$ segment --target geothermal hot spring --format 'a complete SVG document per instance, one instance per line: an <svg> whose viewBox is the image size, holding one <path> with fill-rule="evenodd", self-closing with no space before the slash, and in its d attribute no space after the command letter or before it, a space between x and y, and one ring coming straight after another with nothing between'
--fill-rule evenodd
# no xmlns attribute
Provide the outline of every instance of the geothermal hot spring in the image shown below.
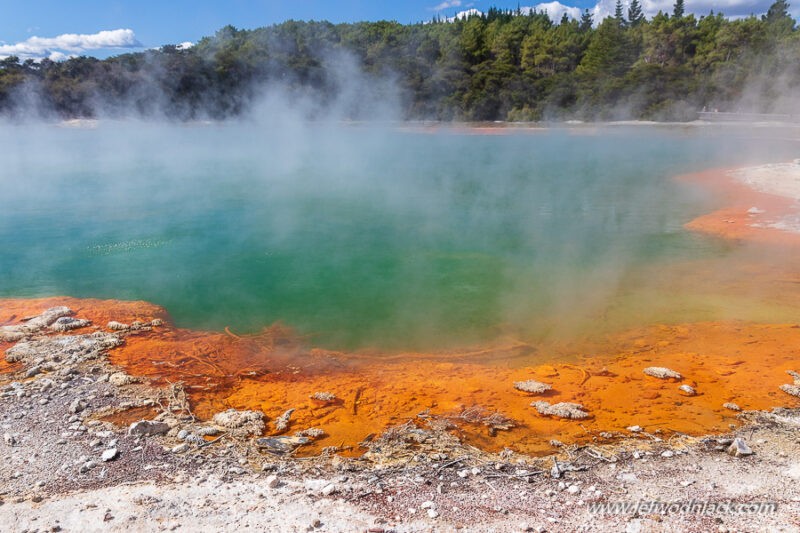
<svg viewBox="0 0 800 533"><path fill-rule="evenodd" d="M100 122L92 127L10 126L0 127L0 326L62 303L103 330L108 321L165 319L164 327L129 337L109 357L132 375L186 383L197 415L204 418L229 407L263 410L270 420L293 407L293 428L320 427L329 435L303 453L334 445L354 455L364 437L409 420L425 425L435 415L466 441L490 450L546 451L551 439L573 441L620 432L633 423L653 431L701 434L726 429L737 418L721 404L731 401L746 409L797 403L778 389L798 355L800 270L794 242L725 237L724 231L698 231L691 222L725 208L734 194L698 172L794 159L799 144L785 132L689 127L583 127L517 130L300 123L181 125ZM581 402L592 417L580 422L542 417L529 404L537 400ZM542 399L514 390L513 382L534 378L554 386ZM641 373L646 366L667 366L683 373L683 382L656 380ZM335 394L336 402L320 404L309 397L319 391ZM763 209L772 200L757 195L743 200ZM684 382L700 393L689 399L677 389Z"/></svg>

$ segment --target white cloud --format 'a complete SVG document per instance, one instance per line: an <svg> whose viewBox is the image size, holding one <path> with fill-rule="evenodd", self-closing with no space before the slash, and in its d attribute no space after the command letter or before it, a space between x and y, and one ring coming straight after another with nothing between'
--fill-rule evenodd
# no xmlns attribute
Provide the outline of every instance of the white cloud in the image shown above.
<svg viewBox="0 0 800 533"><path fill-rule="evenodd" d="M187 50L191 48L196 44L190 41L186 41L176 45L176 48L180 50Z"/></svg>
<svg viewBox="0 0 800 533"><path fill-rule="evenodd" d="M454 22L455 20L466 19L471 16L476 15L480 16L484 13L474 8L463 11L456 14L454 17L450 17L446 19L449 22Z"/></svg>
<svg viewBox="0 0 800 533"><path fill-rule="evenodd" d="M15 44L8 44L0 45L0 58L11 56L17 56L23 59L42 59L46 57L62 59L71 55L79 55L88 51L112 48L139 48L143 46L136 40L134 32L129 29L104 30L94 34L64 34L50 38L33 36L26 40Z"/></svg>
<svg viewBox="0 0 800 533"><path fill-rule="evenodd" d="M445 0L431 9L434 11L440 11L451 8L455 7L459 7L463 4L461 0Z"/></svg>
<svg viewBox="0 0 800 533"><path fill-rule="evenodd" d="M550 19L556 23L560 21L564 14L566 13L569 18L578 19L581 17L581 9L577 7L569 6L563 4L556 0L545 3L541 3L531 7L521 7L520 10L524 13L529 13L534 10L539 13L546 12Z"/></svg>

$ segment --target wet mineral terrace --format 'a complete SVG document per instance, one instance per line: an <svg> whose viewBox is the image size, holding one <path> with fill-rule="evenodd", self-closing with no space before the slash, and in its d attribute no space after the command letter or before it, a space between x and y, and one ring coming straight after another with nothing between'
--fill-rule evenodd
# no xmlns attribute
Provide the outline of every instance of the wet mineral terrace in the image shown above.
<svg viewBox="0 0 800 533"><path fill-rule="evenodd" d="M416 353L341 353L311 347L283 327L274 326L257 335L239 336L232 332L202 332L173 327L165 310L149 303L65 298L0 300L0 324L12 324L52 306L65 305L94 324L77 333L101 329L111 320L122 322L164 320L164 326L127 335L123 345L108 352L111 361L133 375L150 377L157 385L183 381L188 387L196 416L204 419L228 408L262 410L272 422L288 409L295 409L287 433L317 426L328 435L301 449L301 454L317 454L323 447L337 446L354 455L360 453L358 443L390 426L423 416L441 417L468 443L493 452L507 447L519 452L537 454L552 450L551 439L568 443L611 438L607 433L628 434L626 427L636 425L662 437L677 432L697 435L729 430L729 424L737 424L736 412L722 406L730 401L745 409L768 409L775 406L800 406L800 400L779 390L779 386L792 380L786 373L800 362L800 327L795 324L758 324L729 321L647 326L598 339L533 346L511 341L464 352ZM591 416L583 420L562 420L539 415L530 403L538 400L581 403ZM552 385L552 390L538 396L516 390L513 383L532 379ZM682 374L683 380L653 378L642 373L645 367L666 366ZM317 392L331 393L337 399L325 402L311 398ZM690 397L678 388L687 383L698 393ZM497 430L498 415L514 427ZM267 434L274 434L274 424L267 423ZM2 372L15 370L4 362Z"/></svg>

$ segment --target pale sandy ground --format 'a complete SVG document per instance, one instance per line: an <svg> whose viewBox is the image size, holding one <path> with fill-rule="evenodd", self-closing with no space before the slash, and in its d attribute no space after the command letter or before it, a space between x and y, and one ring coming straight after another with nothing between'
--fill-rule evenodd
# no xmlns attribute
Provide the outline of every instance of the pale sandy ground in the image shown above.
<svg viewBox="0 0 800 533"><path fill-rule="evenodd" d="M558 489L558 481L545 476L531 484L522 482L488 489L477 475L460 489L439 494L432 485L415 485L403 479L388 480L384 494L361 503L346 494L323 497L321 490L329 480L315 477L291 480L274 489L267 488L264 475L249 475L232 482L213 477L157 486L152 482L134 485L123 485L46 498L42 503L23 502L6 504L0 512L4 531L193 531L531 531L800 531L800 471L797 418L793 418L791 432L769 428L774 422L760 421L764 429L754 430L751 441L757 456L739 459L694 449L670 458L658 456L600 464L590 471L567 476L569 482L579 484L580 494ZM594 515L587 510L592 501L614 501L637 502L641 500L676 502L695 501L778 502L778 512L763 514L692 514L647 512L616 515ZM425 501L434 502L442 517L429 519L420 505ZM347 483L348 491L363 489L368 482ZM451 507L460 507L465 512L447 512ZM602 491L601 497L590 486Z"/></svg>
<svg viewBox="0 0 800 533"><path fill-rule="evenodd" d="M731 175L741 182L760 192L781 196L795 200L800 200L800 159L790 163L784 163L768 164L731 171Z"/></svg>

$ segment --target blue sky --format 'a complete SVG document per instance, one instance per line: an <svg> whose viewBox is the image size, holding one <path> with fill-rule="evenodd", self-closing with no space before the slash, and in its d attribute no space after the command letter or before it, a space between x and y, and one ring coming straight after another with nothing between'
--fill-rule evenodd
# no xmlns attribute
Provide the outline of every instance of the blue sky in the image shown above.
<svg viewBox="0 0 800 533"><path fill-rule="evenodd" d="M132 50L186 42L194 42L228 24L241 28L254 28L291 19L307 20L311 19L344 22L387 19L406 23L430 20L437 13L448 17L469 9L487 10L491 5L503 8L536 7L558 17L565 11L573 17L585 8L591 9L599 19L613 11L614 0L566 0L544 3L540 1L424 0L384 1L368 0L335 1L331 0L136 0L5 0L0 18L0 58L10 55L35 58L50 57L56 59L83 54L102 56ZM734 16L765 12L772 0L686 0L687 11L706 15L710 9ZM670 11L675 0L643 0L646 13L653 14L660 9ZM65 34L73 34L70 39L56 39ZM130 32L112 32L125 29Z"/></svg>

